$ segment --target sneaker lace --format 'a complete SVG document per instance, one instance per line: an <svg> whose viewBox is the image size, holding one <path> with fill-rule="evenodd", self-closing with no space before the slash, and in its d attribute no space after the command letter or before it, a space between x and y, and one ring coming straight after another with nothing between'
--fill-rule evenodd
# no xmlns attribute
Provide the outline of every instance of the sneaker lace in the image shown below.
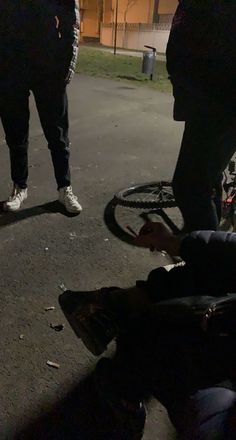
<svg viewBox="0 0 236 440"><path fill-rule="evenodd" d="M72 187L68 187L67 189L66 187L65 193L66 197L72 202L76 202L78 200L77 196L74 195L72 189Z"/></svg>
<svg viewBox="0 0 236 440"><path fill-rule="evenodd" d="M21 202L24 198L23 195L23 191L21 191L18 193L18 197L20 200Z"/></svg>
<svg viewBox="0 0 236 440"><path fill-rule="evenodd" d="M10 198L11 201L13 201L17 199L19 199L21 201L23 200L23 196L24 190L23 190L20 188L14 188Z"/></svg>

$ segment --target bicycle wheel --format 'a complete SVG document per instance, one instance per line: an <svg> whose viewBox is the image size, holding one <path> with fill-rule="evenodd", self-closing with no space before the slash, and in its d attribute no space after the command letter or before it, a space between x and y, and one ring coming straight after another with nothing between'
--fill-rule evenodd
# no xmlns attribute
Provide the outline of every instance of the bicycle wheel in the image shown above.
<svg viewBox="0 0 236 440"><path fill-rule="evenodd" d="M172 189L172 185L171 182L165 181L160 181L158 182L150 182L150 183L134 185L125 189L121 190L114 195L114 201L118 204L122 206L133 208L142 209L159 209L176 207L176 204Z"/></svg>

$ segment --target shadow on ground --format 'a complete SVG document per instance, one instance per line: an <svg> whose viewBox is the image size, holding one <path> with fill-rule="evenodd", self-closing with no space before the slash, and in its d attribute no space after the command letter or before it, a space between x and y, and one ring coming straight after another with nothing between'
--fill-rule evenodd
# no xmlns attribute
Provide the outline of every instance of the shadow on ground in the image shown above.
<svg viewBox="0 0 236 440"><path fill-rule="evenodd" d="M147 81L147 79L139 78L135 77L137 76L129 75L119 75L117 76L121 79L125 79L127 80L140 82Z"/></svg>
<svg viewBox="0 0 236 440"><path fill-rule="evenodd" d="M107 409L102 408L102 403L96 392L92 375L90 375L78 384L64 399L59 402L48 412L29 422L19 431L10 440L98 440L114 440L111 434L112 424L112 418Z"/></svg>
<svg viewBox="0 0 236 440"><path fill-rule="evenodd" d="M115 236L121 240L127 243L127 244L134 245L133 241L134 237L120 225L116 218L115 212L117 204L114 200L111 200L106 206L104 212L104 222L110 232Z"/></svg>
<svg viewBox="0 0 236 440"><path fill-rule="evenodd" d="M59 213L65 216L69 217L73 217L78 214L72 214L67 212L63 205L56 200L56 201L51 202L41 205L36 206L29 208L13 212L8 211L8 212L4 211L3 206L5 202L0 202L0 227L2 227L19 222L25 219L41 215L47 213Z"/></svg>
<svg viewBox="0 0 236 440"><path fill-rule="evenodd" d="M114 197L105 207L103 216L104 222L109 231L115 236L126 243L134 246L134 237L139 231L141 227L147 221L161 221L172 230L174 234L178 234L180 231L180 223L173 216L168 213L163 209L144 210L132 208L121 207ZM132 228L134 232L133 234L127 227L127 226Z"/></svg>

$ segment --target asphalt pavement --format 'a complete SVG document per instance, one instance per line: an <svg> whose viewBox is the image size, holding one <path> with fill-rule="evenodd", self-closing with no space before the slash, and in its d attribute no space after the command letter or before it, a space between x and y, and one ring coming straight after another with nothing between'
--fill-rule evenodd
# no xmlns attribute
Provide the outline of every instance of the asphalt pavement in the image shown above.
<svg viewBox="0 0 236 440"><path fill-rule="evenodd" d="M42 440L75 440L75 435L70 434L70 427L78 417L79 405L87 415L90 409L81 400L80 383L93 368L96 360L76 337L68 325L60 333L53 330L49 324L66 322L58 305L61 284L71 289L88 290L111 285L130 286L139 278L145 279L150 269L168 262L163 255L152 255L149 251L136 248L119 239L109 231L103 219L104 209L117 190L134 182L142 182L171 178L178 152L183 126L172 120L172 97L128 82L121 82L76 75L69 89L70 114L71 164L73 188L83 207L83 212L77 217L66 216L56 203L57 193L49 152L40 125L33 100L31 100L31 122L29 160L29 198L18 213L0 213L0 241L1 245L0 262L1 271L0 284L1 336L0 341L1 427L1 440L11 440L15 433L32 421L49 410L48 426ZM164 410L155 400L149 406L145 440L165 440L173 438L173 430ZM5 200L11 191L8 150L0 127L1 170L0 200ZM55 419L49 415L56 408L64 408ZM56 435L50 437L50 428L53 423L58 426ZM47 365L47 360L60 364L60 369L55 369ZM63 418L66 434L59 428ZM48 307L55 307L54 310L44 311ZM37 439L35 435L27 438Z"/></svg>

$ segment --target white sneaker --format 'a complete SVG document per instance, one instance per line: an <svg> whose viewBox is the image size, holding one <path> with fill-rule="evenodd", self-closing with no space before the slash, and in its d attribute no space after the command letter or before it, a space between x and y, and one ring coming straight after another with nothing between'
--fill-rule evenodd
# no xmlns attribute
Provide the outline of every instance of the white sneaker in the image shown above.
<svg viewBox="0 0 236 440"><path fill-rule="evenodd" d="M79 214L82 210L82 206L79 204L78 199L73 193L71 185L67 187L61 188L59 190L59 202L63 204L68 212L70 213Z"/></svg>
<svg viewBox="0 0 236 440"><path fill-rule="evenodd" d="M3 206L4 210L9 211L15 211L19 210L23 201L27 199L27 188L24 189L20 188L16 185L14 185L13 190L11 196L7 199L9 200L5 201Z"/></svg>

